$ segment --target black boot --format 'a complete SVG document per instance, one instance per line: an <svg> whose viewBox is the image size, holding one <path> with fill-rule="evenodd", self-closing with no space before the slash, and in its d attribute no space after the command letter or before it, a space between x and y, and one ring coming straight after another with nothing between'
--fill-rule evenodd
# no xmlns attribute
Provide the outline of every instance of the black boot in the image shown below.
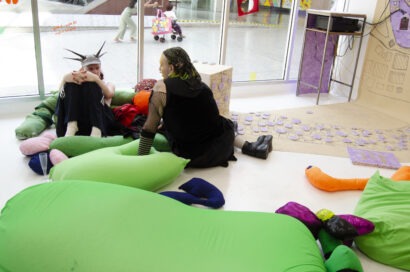
<svg viewBox="0 0 410 272"><path fill-rule="evenodd" d="M262 135L258 137L256 142L259 142L261 144L267 144L269 149L269 151L270 153L273 149L272 143L273 137L272 135Z"/></svg>
<svg viewBox="0 0 410 272"><path fill-rule="evenodd" d="M269 152L269 147L268 145L263 143L263 141L258 142L258 141L250 143L251 142L246 141L245 142L242 148L242 153L248 155L259 158L263 159L267 159Z"/></svg>

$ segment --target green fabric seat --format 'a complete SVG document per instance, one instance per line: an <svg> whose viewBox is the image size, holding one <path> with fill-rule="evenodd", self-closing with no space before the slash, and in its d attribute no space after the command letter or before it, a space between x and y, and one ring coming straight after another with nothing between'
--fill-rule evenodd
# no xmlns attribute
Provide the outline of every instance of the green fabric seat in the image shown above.
<svg viewBox="0 0 410 272"><path fill-rule="evenodd" d="M355 210L355 214L371 221L375 224L375 229L372 233L362 236L356 237L355 242L360 250L369 257L378 262L401 269L410 270L410 181L394 181L381 175L377 171L369 180L357 205Z"/></svg>
<svg viewBox="0 0 410 272"><path fill-rule="evenodd" d="M289 216L274 213L230 211L203 209L185 205L175 200L159 194L134 188L112 184L83 181L63 181L46 183L30 187L15 196L7 202L0 216L0 267L5 271L19 271L42 272L46 271L113 272L147 271L152 272L223 272L261 272L265 271L316 272L326 271L318 245L309 230L298 220Z"/></svg>
<svg viewBox="0 0 410 272"><path fill-rule="evenodd" d="M15 130L15 134L17 139L22 140L40 135L43 131L51 126L54 122L54 113L58 98L58 91L52 91L50 96L49 96L38 105L35 107L34 111L26 116L24 120ZM131 103L135 93L133 89L126 89L122 90L116 90L114 97L112 99L112 107L119 106L127 103Z"/></svg>
<svg viewBox="0 0 410 272"><path fill-rule="evenodd" d="M59 150L69 157L77 156L88 152L107 147L119 146L133 141L131 137L124 138L123 136L101 137L83 136L71 136L67 137L61 137L57 138L51 142L49 149L55 149Z"/></svg>
<svg viewBox="0 0 410 272"><path fill-rule="evenodd" d="M17 139L22 140L40 135L44 130L50 127L53 123L53 117L58 97L58 91L53 91L51 96L49 96L38 105L36 106L34 111L26 116L24 120L15 130L15 134Z"/></svg>
<svg viewBox="0 0 410 272"><path fill-rule="evenodd" d="M115 93L114 97L112 99L111 103L112 107L119 106L120 106L127 103L131 104L133 103L133 99L135 95L135 91L132 89L127 89L123 90L116 90Z"/></svg>
<svg viewBox="0 0 410 272"><path fill-rule="evenodd" d="M125 137L117 135L119 136L104 137L80 136L60 137L51 142L49 149L57 149L59 150L69 157L73 157L92 151L107 147L119 146L133 141L134 140L130 137L123 138ZM158 151L163 152L167 152L171 151L170 147L167 140L164 136L160 134L156 134L153 144L154 148Z"/></svg>
<svg viewBox="0 0 410 272"><path fill-rule="evenodd" d="M155 191L166 185L170 184L183 170L189 161L189 160L179 157L169 152L159 152L152 148L150 154L145 156L136 156L139 144L139 139L120 146L108 147L92 151L63 161L51 168L50 173L50 178L54 181L70 180L76 179L112 183L124 185L143 189L151 191Z"/></svg>

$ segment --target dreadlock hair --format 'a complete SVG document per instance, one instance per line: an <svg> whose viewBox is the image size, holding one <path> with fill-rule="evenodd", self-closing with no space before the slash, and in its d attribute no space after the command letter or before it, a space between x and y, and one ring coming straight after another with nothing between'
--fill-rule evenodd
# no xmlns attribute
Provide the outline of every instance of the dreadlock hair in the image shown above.
<svg viewBox="0 0 410 272"><path fill-rule="evenodd" d="M179 47L173 47L167 49L163 51L163 55L167 58L168 64L173 65L175 71L170 76L170 78L176 78L174 77L180 78L188 83L189 87L193 89L199 86L201 82L201 77L197 71L192 63L188 54L183 48Z"/></svg>

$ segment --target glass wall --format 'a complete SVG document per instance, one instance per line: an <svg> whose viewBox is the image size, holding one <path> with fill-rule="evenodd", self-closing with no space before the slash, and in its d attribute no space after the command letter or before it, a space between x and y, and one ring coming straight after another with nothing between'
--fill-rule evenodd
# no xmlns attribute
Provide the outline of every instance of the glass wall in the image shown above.
<svg viewBox="0 0 410 272"><path fill-rule="evenodd" d="M5 1L0 1L0 79L0 97L9 96L36 95L38 94L36 61L33 31L32 24L31 5L30 1L18 2L14 4L13 2L9 3Z"/></svg>
<svg viewBox="0 0 410 272"><path fill-rule="evenodd" d="M182 39L177 40L180 35L175 33L176 37L172 40L172 33L162 34L156 35L151 33L152 29L148 28L145 32L146 34L144 42L144 76L150 78L156 78L161 77L158 70L159 64L159 58L162 51L167 48L177 46L183 47L189 54L192 61L203 63L219 63L219 50L221 35L221 26L222 15L221 13L223 1L211 0L186 0L182 1L170 1L178 23L182 32ZM159 40L154 39L155 36L159 36Z"/></svg>
<svg viewBox="0 0 410 272"><path fill-rule="evenodd" d="M292 13L295 4L290 0L259 0L258 12L242 16L238 15L237 0L158 0L163 11L170 2L178 22L182 30L182 39L172 39L172 33L161 34L157 40L152 32L153 20L157 19L157 10L153 8L144 8L145 16L141 19L143 23L143 41L131 40L129 27L120 42L114 40L118 33L122 12L130 0L42 0L22 1L14 0L15 4L0 0L0 71L2 78L0 85L0 97L42 94L57 90L63 75L80 68L80 62L70 59L79 57L65 49L69 49L81 54L95 54L105 42L102 52L107 52L102 58L102 68L106 80L112 82L120 89L133 88L137 82L140 74L145 78L159 78L158 66L160 53L168 47L181 46L188 51L193 61L204 63L218 63L233 66L233 82L297 79L302 43L306 8L328 9L332 5L330 0L300 0L297 6L298 12ZM143 58L142 67L138 67L138 44L142 46ZM33 27L33 22L39 21L38 35L34 34L38 28ZM130 18L138 25L138 15L134 15ZM253 0L243 0L246 6ZM39 46L35 47L35 40L39 41ZM226 45L225 50L220 44ZM31 3L37 5L32 8Z"/></svg>
<svg viewBox="0 0 410 272"><path fill-rule="evenodd" d="M101 59L102 63L101 67L106 81L113 82L117 88L132 88L136 85L137 53L137 44L135 39L131 41L129 25L123 37L117 43L115 40L119 31L121 13L129 4L129 0L114 0L110 1L90 0L49 0L40 2L39 12L41 35L41 40L45 87L46 91L57 90L63 75L81 68L80 61L69 58L79 58L79 56L67 50L71 50L82 55L95 54L103 46L101 53L105 53ZM137 15L131 15L130 20L137 22Z"/></svg>

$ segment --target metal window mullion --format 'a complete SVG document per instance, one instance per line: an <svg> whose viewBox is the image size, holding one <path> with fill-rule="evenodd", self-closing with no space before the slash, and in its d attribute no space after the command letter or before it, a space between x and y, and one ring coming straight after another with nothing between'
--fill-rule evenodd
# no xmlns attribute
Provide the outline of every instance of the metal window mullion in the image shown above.
<svg viewBox="0 0 410 272"><path fill-rule="evenodd" d="M42 57L41 47L39 22L38 7L37 0L31 0L32 19L33 21L33 33L34 39L35 53L36 63L37 73L38 89L40 97L42 100L45 96L45 89L43 72Z"/></svg>
<svg viewBox="0 0 410 272"><path fill-rule="evenodd" d="M144 54L144 5L145 1L138 1L138 23L137 32L138 40L137 47L138 45L137 52L137 82L141 81L144 77L143 78L144 72L143 74Z"/></svg>
<svg viewBox="0 0 410 272"><path fill-rule="evenodd" d="M219 56L219 64L224 65L226 60L227 37L228 33L229 15L229 9L230 1L228 0L224 0L223 3L222 16L221 20L220 33Z"/></svg>
<svg viewBox="0 0 410 272"><path fill-rule="evenodd" d="M286 46L285 61L284 69L282 79L287 80L289 80L290 74L292 55L293 57L294 42L296 34L297 26L297 22L299 11L299 2L300 1L296 0L292 2L292 7L291 11L290 22L288 26L288 38L286 42Z"/></svg>

